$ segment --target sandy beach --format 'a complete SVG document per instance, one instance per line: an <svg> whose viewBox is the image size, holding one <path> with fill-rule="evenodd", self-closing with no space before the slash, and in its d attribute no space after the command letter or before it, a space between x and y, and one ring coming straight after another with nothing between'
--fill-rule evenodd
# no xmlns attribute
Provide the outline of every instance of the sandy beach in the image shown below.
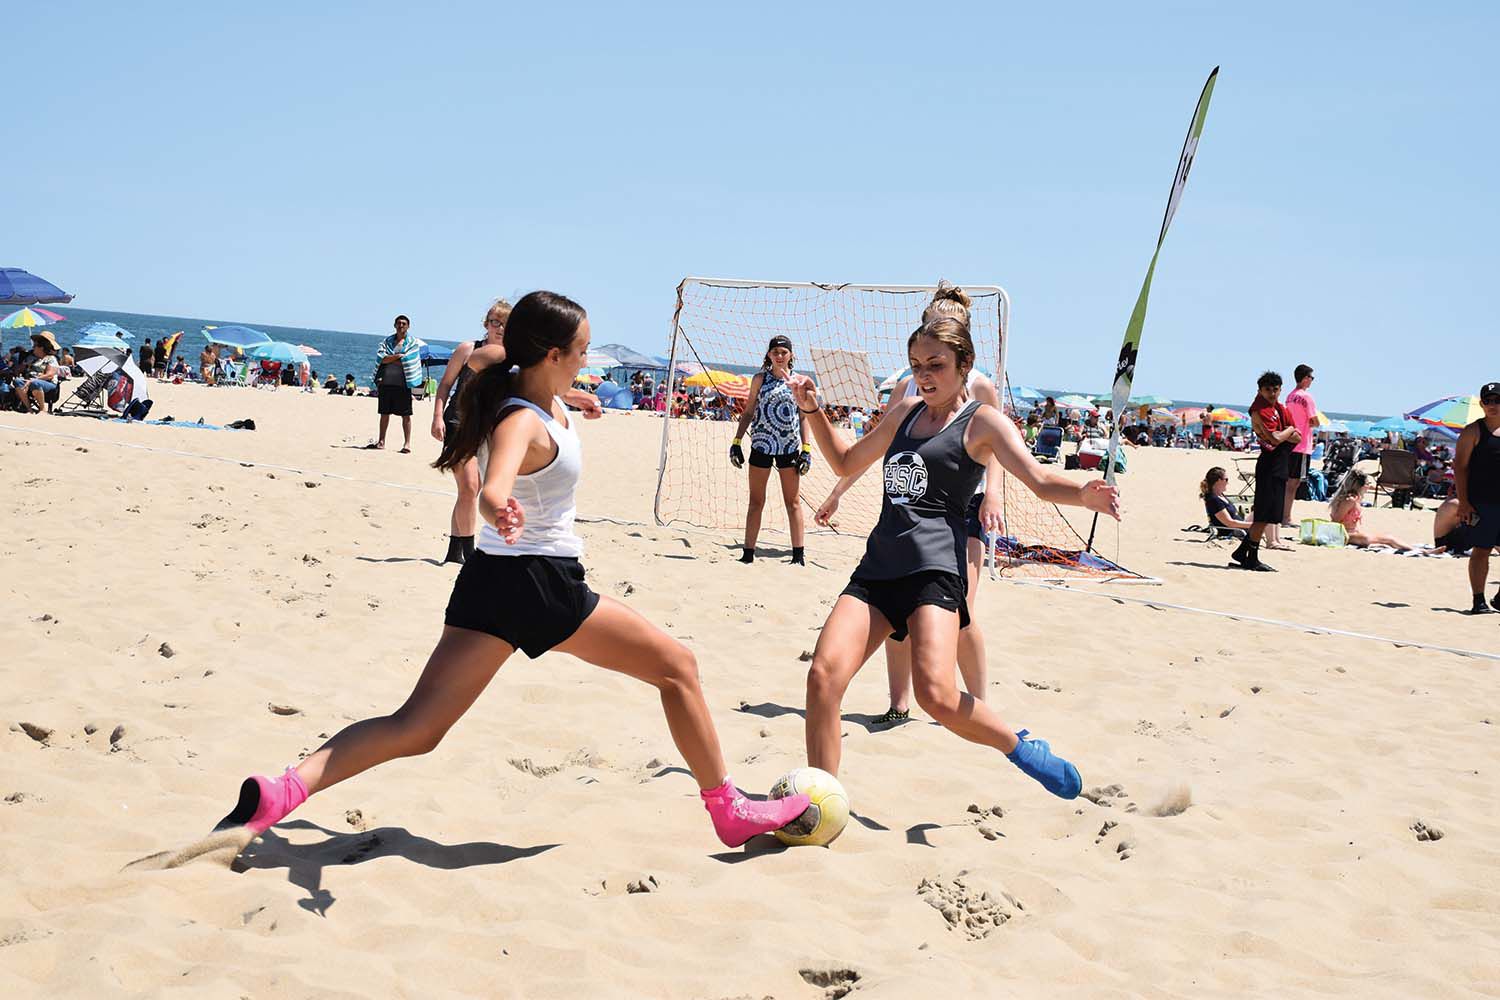
<svg viewBox="0 0 1500 1000"><path fill-rule="evenodd" d="M1500 996L1500 702L1496 660L1409 645L1500 653L1500 615L1469 618L1463 561L1311 548L1265 554L1277 575L1228 569L1228 547L1179 530L1204 518L1195 487L1216 454L1139 448L1121 482L1127 520L1101 549L1162 585L1081 585L1067 592L1004 580L983 582L977 612L988 638L992 703L1077 762L1091 796L1067 803L1049 796L992 751L960 741L920 715L890 731L868 725L886 706L883 662L877 655L848 692L842 777L857 816L831 849L721 848L669 737L653 690L559 654L513 658L435 754L393 763L325 791L237 856L232 842L194 857L130 863L195 844L228 809L243 775L278 771L350 721L398 706L436 640L456 567L435 564L445 549L452 481L431 470L430 403L417 407L415 454L359 450L375 432L374 399L152 384L156 415L220 424L252 416L254 433L0 413L6 654L0 661L7 729L0 730L0 988L13 996L727 998ZM578 504L591 586L625 601L693 648L734 779L757 793L804 759L802 661L851 569L861 541L811 535L805 569L774 558L738 565L738 532L667 529L651 523L660 418L618 411L580 425L587 463ZM1367 525L1430 543L1430 512L1367 510ZM1384 637L1356 638L1147 605L1147 600ZM1326 504L1298 503L1296 516L1326 516Z"/></svg>

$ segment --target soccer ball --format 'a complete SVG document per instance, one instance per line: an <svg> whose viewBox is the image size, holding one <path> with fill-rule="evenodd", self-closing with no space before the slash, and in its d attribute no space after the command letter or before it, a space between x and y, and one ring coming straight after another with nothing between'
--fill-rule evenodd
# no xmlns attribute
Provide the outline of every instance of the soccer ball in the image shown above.
<svg viewBox="0 0 1500 1000"><path fill-rule="evenodd" d="M770 799L778 799L797 794L807 794L810 799L809 807L798 817L774 833L782 843L794 846L827 846L842 833L848 821L850 809L847 793L834 776L818 768L804 767L789 772L778 780L769 793Z"/></svg>

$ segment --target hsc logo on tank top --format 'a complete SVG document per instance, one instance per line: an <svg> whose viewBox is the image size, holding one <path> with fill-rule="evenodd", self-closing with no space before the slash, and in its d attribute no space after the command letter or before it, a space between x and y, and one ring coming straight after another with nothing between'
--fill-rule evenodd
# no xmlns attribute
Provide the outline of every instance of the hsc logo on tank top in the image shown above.
<svg viewBox="0 0 1500 1000"><path fill-rule="evenodd" d="M893 504L903 505L915 502L925 496L928 486L928 471L922 457L917 452L901 452L888 459L883 468L885 494Z"/></svg>

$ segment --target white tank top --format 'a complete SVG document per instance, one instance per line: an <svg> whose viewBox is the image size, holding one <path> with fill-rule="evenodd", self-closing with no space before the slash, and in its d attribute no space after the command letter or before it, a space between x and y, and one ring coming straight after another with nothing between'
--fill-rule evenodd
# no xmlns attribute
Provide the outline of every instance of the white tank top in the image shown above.
<svg viewBox="0 0 1500 1000"><path fill-rule="evenodd" d="M523 405L538 414L557 448L556 454L548 465L532 473L516 476L513 494L525 512L525 524L520 538L512 545L506 544L494 527L486 521L482 525L475 546L486 554L502 556L537 555L577 558L583 553L583 541L574 532L576 486L581 472L581 444L574 428L561 423L550 413L528 400L511 396L502 405L502 409ZM482 445L477 456L482 484L487 471L489 452L487 439Z"/></svg>
<svg viewBox="0 0 1500 1000"><path fill-rule="evenodd" d="M973 392L974 384L979 375L977 369L971 367L966 377L966 393L970 399L973 399ZM905 393L906 398L919 396L919 391L914 378L909 375L907 379L907 387ZM981 495L985 492L987 472L981 476L974 495Z"/></svg>

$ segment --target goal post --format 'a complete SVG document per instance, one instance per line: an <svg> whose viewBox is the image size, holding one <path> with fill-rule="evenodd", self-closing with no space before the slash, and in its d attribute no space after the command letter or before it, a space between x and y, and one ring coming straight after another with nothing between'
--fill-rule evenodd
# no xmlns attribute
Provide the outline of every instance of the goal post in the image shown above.
<svg viewBox="0 0 1500 1000"><path fill-rule="evenodd" d="M755 407L755 400L745 398L747 380L760 370L770 338L782 334L792 341L794 371L813 376L826 406L834 407L840 433L853 438L863 416L867 428L879 417L879 407L908 369L907 342L939 287L934 284L879 284L727 279L693 276L678 284L670 339L654 516L659 525L679 524L738 533L742 530L750 495L746 470L733 468L728 458L737 406ZM1011 304L1007 292L997 284L960 284L970 299L970 330L975 349L975 368L993 380L1008 406L1006 364ZM1084 544L1062 514L1007 475L1002 483L1006 531L1021 549L1039 548L1049 553L1077 550ZM837 514L837 534L864 539L880 515L882 475L869 470L843 494ZM811 470L799 480L799 502L808 536L830 533L813 525L813 515L838 481L816 452ZM762 535L785 539L788 525L777 474L772 470L762 517ZM676 401L681 390L711 402L693 412L678 412ZM1053 570L1077 568L1049 556L1043 559ZM1007 566L1028 560L1006 557Z"/></svg>

